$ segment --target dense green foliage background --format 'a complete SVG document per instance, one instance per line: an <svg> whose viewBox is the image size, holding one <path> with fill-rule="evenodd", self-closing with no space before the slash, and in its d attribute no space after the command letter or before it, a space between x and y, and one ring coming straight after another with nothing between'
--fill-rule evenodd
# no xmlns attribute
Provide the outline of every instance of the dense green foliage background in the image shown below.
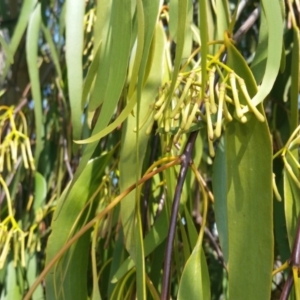
<svg viewBox="0 0 300 300"><path fill-rule="evenodd" d="M201 1L183 0L162 1L156 0L42 0L2 0L0 4L0 299L203 299L300 299L300 284L298 279L300 236L298 228L300 190L299 169L299 30L300 2L296 0L267 0L255 1L205 0Z"/></svg>

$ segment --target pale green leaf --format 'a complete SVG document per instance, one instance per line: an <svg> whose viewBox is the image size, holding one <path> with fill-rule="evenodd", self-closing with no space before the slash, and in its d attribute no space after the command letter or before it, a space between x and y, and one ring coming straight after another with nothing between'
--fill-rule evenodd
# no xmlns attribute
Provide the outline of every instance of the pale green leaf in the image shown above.
<svg viewBox="0 0 300 300"><path fill-rule="evenodd" d="M14 264L12 257L10 257L10 259L7 264L6 267L6 272L7 272L5 284L1 291L1 300L19 300L23 299L24 283L24 279L21 272L20 266L15 267Z"/></svg>
<svg viewBox="0 0 300 300"><path fill-rule="evenodd" d="M265 72L262 81L261 85L258 90L257 94L252 99L254 106L260 103L267 97L271 90L276 79L280 66L283 42L283 38L278 38L278 36L283 37L283 22L280 1L282 0L262 0L262 4L265 15L268 28L268 36L267 59Z"/></svg>
<svg viewBox="0 0 300 300"><path fill-rule="evenodd" d="M229 294L231 299L260 299L262 300L270 298L271 285L271 275L273 267L273 252L274 254L273 227L272 170L272 154L271 143L267 124L259 122L256 118L253 118L244 125L235 120L230 123L226 131L225 145L226 165L227 207L228 215L227 219L228 225L228 253L229 275ZM258 272L257 266L260 266L260 271Z"/></svg>
<svg viewBox="0 0 300 300"><path fill-rule="evenodd" d="M218 235L220 240L221 247L225 262L228 263L228 247L229 249L228 241L228 219L227 204L227 200L226 193L227 195L226 174L226 158L224 146L224 138L221 138L216 154L213 166L213 176L212 180L214 196L215 201L214 205L216 222L218 231Z"/></svg>
<svg viewBox="0 0 300 300"><path fill-rule="evenodd" d="M169 94L168 101L170 101L172 97L175 87L177 80L178 75L182 61L182 56L184 48L185 43L186 23L187 16L188 12L188 0L179 0L178 3L178 10L180 13L177 17L177 28L176 49L175 58L173 71L172 73L172 77L171 84L169 90Z"/></svg>
<svg viewBox="0 0 300 300"><path fill-rule="evenodd" d="M299 188L285 167L283 172L284 176L284 206L286 221L286 225L287 235L290 247L290 250L292 250L297 228L299 213L300 215L300 190ZM290 166L291 170L295 174L299 174L299 170L292 157L288 154L286 157L287 162ZM293 155L299 162L298 148L294 149L290 149L290 154Z"/></svg>
<svg viewBox="0 0 300 300"><path fill-rule="evenodd" d="M290 104L291 102L290 109L291 113L290 122L290 129L292 133L295 129L296 129L299 124L299 111L298 106L299 98L300 66L300 51L299 42L300 44L299 35L299 28L294 28L293 31L293 42L292 57L291 76L290 99Z"/></svg>
<svg viewBox="0 0 300 300"><path fill-rule="evenodd" d="M45 179L40 173L36 172L34 177L35 179L35 187L34 202L34 206L35 210L40 209L46 197L47 193L47 183Z"/></svg>
<svg viewBox="0 0 300 300"><path fill-rule="evenodd" d="M93 89L89 92L91 93L88 107L89 111L93 111L103 103L108 86L109 78L109 73L110 67L113 62L112 51L112 30L113 14L112 16L113 2L110 0L107 1L100 1L97 3L96 14L96 21L94 27L94 33L95 45L97 45L101 40L102 42L101 50L99 54L99 64L97 69L95 81ZM129 17L128 10L126 12L126 16Z"/></svg>
<svg viewBox="0 0 300 300"><path fill-rule="evenodd" d="M99 45L96 47L93 59L90 66L87 74L84 81L82 94L81 105L82 109L83 109L87 102L88 95L91 93L93 85L95 81L95 77L97 76L97 71L99 67L100 56L101 46L102 42L100 41Z"/></svg>
<svg viewBox="0 0 300 300"><path fill-rule="evenodd" d="M203 250L199 244L197 243L184 268L179 286L178 296L178 300L183 300L187 299L196 300L204 300L211 299L210 292L210 283L208 269L205 256Z"/></svg>
<svg viewBox="0 0 300 300"><path fill-rule="evenodd" d="M136 126L136 120L134 116L129 115L122 136L121 157L119 166L120 170L120 182L121 190L125 189L136 181L137 172L136 165L136 149L135 149L137 141L135 132L133 131ZM162 77L163 51L165 43L165 39L162 27L158 25L155 31L155 44L152 68L145 86L142 91L141 101L140 120L143 120L148 110L150 105L157 94L157 90L161 83ZM135 229L134 215L135 205L135 195L133 191L121 202L121 216L124 233L127 237L126 242L126 247L134 259L134 254L135 240L131 234L133 234ZM141 162L142 162L145 155L149 136L146 135L147 124L140 129L138 145L139 149L139 154ZM158 11L153 9L152 31L155 29L155 22ZM150 43L152 39L151 35L149 37L148 46L150 49ZM141 174L141 166L139 166L138 174ZM150 31L150 26L147 27ZM132 99L129 103L134 100Z"/></svg>
<svg viewBox="0 0 300 300"><path fill-rule="evenodd" d="M46 265L53 257L64 245L71 236L75 233L74 230L82 227L93 215L97 206L95 202L91 203L89 210L89 216L86 209L78 220L78 218L85 204L95 192L99 186L99 182L101 182L104 170L108 163L112 153L100 157L89 162L86 167L68 193L67 192L70 185L65 190L58 201L58 205L52 220L52 232L48 241L48 246L46 250ZM77 285L82 279L82 274L87 274L90 242L90 231L88 231L76 242L57 263L56 265L46 277L46 291L48 299L87 299L87 286L84 284Z"/></svg>
<svg viewBox="0 0 300 300"><path fill-rule="evenodd" d="M85 1L76 1L76 5L73 0L67 0L66 3L66 57L68 76L68 86L71 109L71 116L73 131L73 139L80 139L82 128L82 117L81 102L83 82L82 52L83 50L83 21L85 9Z"/></svg>
<svg viewBox="0 0 300 300"><path fill-rule="evenodd" d="M38 165L39 159L44 146L44 133L42 103L38 64L38 44L41 22L41 16L40 3L35 8L35 9L30 18L28 27L27 31L26 42L26 56L29 74L31 85L32 94L34 103L34 108L35 124L40 124L35 127L36 131L35 159L36 166Z"/></svg>
<svg viewBox="0 0 300 300"><path fill-rule="evenodd" d="M201 47L201 78L202 82L206 83L207 81L207 74L206 65L207 63L206 59L208 52L208 44L207 46L208 40L208 33L207 12L207 3L208 2L199 0L199 8L200 22L199 27L200 31ZM204 99L205 97L206 92L206 88L202 88L201 91L201 98Z"/></svg>
<svg viewBox="0 0 300 300"><path fill-rule="evenodd" d="M146 236L144 240L145 256L147 256L153 252L165 239L167 235L168 231L168 229L166 225L168 220L167 216L166 209L164 209L159 216L153 226L149 232ZM118 269L112 278L112 283L116 283L117 282L130 270L135 266L133 259L129 256Z"/></svg>
<svg viewBox="0 0 300 300"><path fill-rule="evenodd" d="M33 254L35 255L29 254L27 252L27 278L29 286L31 286L36 279L38 275L38 260L37 255ZM42 285L39 285L37 289L35 291L32 296L32 300L40 300L44 298L44 293Z"/></svg>

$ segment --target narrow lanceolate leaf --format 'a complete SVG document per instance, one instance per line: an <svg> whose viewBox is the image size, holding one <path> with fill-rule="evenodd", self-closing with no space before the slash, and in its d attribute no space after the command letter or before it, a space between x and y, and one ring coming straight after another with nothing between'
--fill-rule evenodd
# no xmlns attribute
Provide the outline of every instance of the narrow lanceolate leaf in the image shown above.
<svg viewBox="0 0 300 300"><path fill-rule="evenodd" d="M108 87L109 75L110 64L113 63L112 51L111 47L112 31L111 33L112 25L112 16L113 2L110 0L106 1L98 1L96 11L96 19L94 27L94 42L96 46L102 40L102 45L101 50L99 54L99 66L96 71L94 75L96 76L95 83L93 87L90 91L90 99L88 107L89 111L94 111L103 103L105 96L106 91ZM128 16L127 12L123 17ZM121 24L124 26L124 19Z"/></svg>
<svg viewBox="0 0 300 300"><path fill-rule="evenodd" d="M35 159L36 165L38 165L38 161L41 153L43 149L44 141L44 137L42 103L40 88L39 72L38 65L38 53L39 35L41 23L41 17L40 4L38 4L35 9L30 18L30 19L27 31L26 52L26 56L28 67L29 75L31 83L31 87L34 103L34 110L36 129L36 136Z"/></svg>
<svg viewBox="0 0 300 300"><path fill-rule="evenodd" d="M106 58L108 65L106 70L109 77L109 81L106 86L105 95L105 99L98 119L93 130L91 139L88 140L88 144L83 153L80 163L74 176L74 182L76 181L79 175L85 167L88 161L92 155L98 143L99 137L93 140L93 136L102 131L108 124L115 110L117 104L120 99L121 93L125 82L130 52L131 26L131 1L128 0L124 1L117 0L112 3L111 19L109 24L112 36L112 43L110 55ZM105 49L105 44L100 47Z"/></svg>
<svg viewBox="0 0 300 300"><path fill-rule="evenodd" d="M68 187L64 192L58 201L58 205L53 218L52 227L52 232L49 238L46 254L46 265L64 245L77 229L82 227L93 215L98 203L92 202L84 211L84 205L91 199L92 195L97 195L96 192L102 179L103 173L112 155L107 154L89 162L84 170L76 182L68 192ZM82 280L82 276L86 276L88 265L90 242L90 230L80 238L57 263L51 272L46 276L46 287L47 299L87 299L87 285ZM82 284L77 283L82 282Z"/></svg>
<svg viewBox="0 0 300 300"><path fill-rule="evenodd" d="M178 295L178 299L181 300L189 299L194 300L202 300L211 299L210 292L210 283L208 269L206 260L205 255L202 248L201 250L201 245L197 244L187 262L183 271L179 287Z"/></svg>
<svg viewBox="0 0 300 300"><path fill-rule="evenodd" d="M228 1L221 0L217 0L216 3L216 10L217 16L216 20L217 26L216 35L216 39L222 40L224 35L224 33L229 27L229 14Z"/></svg>
<svg viewBox="0 0 300 300"><path fill-rule="evenodd" d="M22 7L20 13L17 24L14 30L14 32L9 45L9 54L8 58L10 58L9 61L11 64L14 55L17 49L26 29L31 14L37 1L38 0L26 0L28 1L23 1ZM5 67L2 73L2 77L5 78L9 69L10 65L9 63L6 63Z"/></svg>
<svg viewBox="0 0 300 300"><path fill-rule="evenodd" d="M271 276L273 260L273 242L272 167L272 153L271 142L267 122L261 122L253 115L247 115L248 121L244 125L235 119L226 128L224 154L218 150L217 154L226 157L218 157L218 171L224 170L227 194L227 205L228 243L226 243L226 231L224 231L224 246L228 245L229 293L229 299L269 299L271 288ZM232 45L227 43L228 64L238 75L244 79L250 95L254 95L256 91L256 86L254 78L245 61ZM224 205L224 200L222 196L215 203L222 201L220 205ZM226 219L220 224L226 227ZM218 186L218 182L214 182L214 188ZM261 113L262 113L262 105L258 106ZM224 187L221 182L221 192ZM214 177L221 179L218 175ZM216 196L221 195L216 192ZM256 269L259 264L260 268Z"/></svg>
<svg viewBox="0 0 300 300"><path fill-rule="evenodd" d="M295 174L299 174L299 170L292 156L293 155L296 160L299 161L299 156L297 147L296 149L290 149L290 153L286 155L286 159L288 166L285 166L284 171L284 201L286 221L286 225L287 235L290 247L290 250L292 250L297 228L298 219L300 212L300 190L287 168L291 168L289 170Z"/></svg>
<svg viewBox="0 0 300 300"><path fill-rule="evenodd" d="M193 37L191 28L193 23L193 4L191 0L187 0L187 13L185 26L184 43L184 47L182 53L182 57L181 64L183 64L189 57L191 53L192 45L192 41ZM179 9L178 2L180 1L170 1L169 6L169 10L170 20L169 24L170 36L172 40L176 43L177 43L177 37L178 15L182 13Z"/></svg>
<svg viewBox="0 0 300 300"><path fill-rule="evenodd" d="M27 253L27 278L29 286L31 286L36 279L38 275L38 255L32 255L32 253ZM43 299L44 295L44 293L42 285L38 285L40 286L37 288L32 296L32 300L36 300Z"/></svg>
<svg viewBox="0 0 300 300"><path fill-rule="evenodd" d="M137 49L135 54L135 58L129 85L128 92L128 99L131 99L131 97L134 91L137 81L140 68L141 61L143 57L144 38L145 30L145 25L144 14L143 5L141 0L137 0L137 28L138 26L137 33Z"/></svg>
<svg viewBox="0 0 300 300"><path fill-rule="evenodd" d="M222 137L217 149L215 158L213 166L213 179L212 181L215 201L214 205L215 211L215 215L218 232L220 242L225 262L228 263L228 247L229 249L228 240L228 218L227 205L227 201L226 168L226 158L224 144L224 138Z"/></svg>
<svg viewBox="0 0 300 300"><path fill-rule="evenodd" d="M171 84L169 91L169 100L171 99L171 95L173 95L173 92L176 84L177 78L180 68L184 46L185 40L186 26L187 12L188 14L187 8L188 10L188 0L178 0L178 11L180 12L178 15L177 22L177 30L176 49L174 67L172 75L172 79Z"/></svg>
<svg viewBox="0 0 300 300"><path fill-rule="evenodd" d="M291 115L290 120L290 129L292 133L296 128L297 128L298 124L299 115L298 108L299 86L300 74L300 59L299 54L300 56L299 50L300 52L299 42L300 44L299 35L299 28L294 28L293 33L293 45L292 56L291 77L290 98L291 103L290 108Z"/></svg>
<svg viewBox="0 0 300 300"><path fill-rule="evenodd" d="M95 82L95 78L97 74L97 70L99 66L100 55L101 47L101 40L94 50L94 56L90 66L88 72L84 81L82 95L81 105L82 109L83 109L87 102L88 95L91 93L92 89L93 86Z"/></svg>
<svg viewBox="0 0 300 300"><path fill-rule="evenodd" d="M152 55L154 55L151 70L146 83L144 87L140 98L142 101L140 107L140 119L142 121L148 110L150 105L157 94L157 90L161 83L162 77L163 56L165 44L164 32L161 26L157 26L155 31L155 27L158 11L158 2L157 0L156 5L148 4L152 9L151 14L149 14L150 10L148 10L148 18L152 18L146 22L148 22L147 30L151 33L146 33L147 39L145 44L144 51L148 48L143 60L147 60ZM120 164L120 184L121 190L125 189L130 185L136 181L137 164L136 157L136 143L138 142L140 162L138 173L141 174L141 167L145 155L148 139L149 138L146 134L147 124L140 129L139 136L139 140L137 141L136 133L133 131L136 126L136 119L131 114L127 120L123 133L122 140ZM136 202L136 197L134 192L132 192L121 202L121 218L123 226L124 234L126 237L126 247L135 261L135 227L134 214ZM153 36L154 31L155 47L151 47L151 50L155 52L148 54ZM142 61L141 65L145 67L146 64ZM135 94L130 102L134 100Z"/></svg>
<svg viewBox="0 0 300 300"><path fill-rule="evenodd" d="M235 120L229 125L226 131L225 141L227 197L229 249L228 253L229 261L229 289L230 299L269 299L271 288L271 276L273 260L273 251L272 188L272 160L271 143L268 129L266 123L261 123L254 117L244 125Z"/></svg>
<svg viewBox="0 0 300 300"><path fill-rule="evenodd" d="M22 294L24 290L24 278L21 273L20 266L15 267L14 264L12 257L10 257L10 259L7 264L6 267L6 272L5 284L2 288L0 296L1 296L1 299L14 300L19 300L23 299L23 295Z"/></svg>
<svg viewBox="0 0 300 300"><path fill-rule="evenodd" d="M203 232L200 232L195 244L193 245L194 235L196 230L193 226L192 220L189 214L186 209L185 214L187 219L187 223L191 244L194 246L193 250L190 256L185 265L181 278L179 285L178 299L204 299L211 299L210 290L210 282L207 264L204 252L202 246L203 236Z"/></svg>
<svg viewBox="0 0 300 300"><path fill-rule="evenodd" d="M135 135L136 139L135 146L135 157L136 183L140 179L141 167L143 163L144 155L140 158L140 131L139 127L140 123L140 113L148 110L145 106L141 108L141 95L144 72L140 72L140 64L142 60L146 62L148 57L143 54L143 48L145 40L145 20L143 4L141 0L136 0L137 24L137 48L132 72L131 81L132 81L129 85L128 96L129 102L134 90L135 84L137 80L136 90L137 104L136 108L135 121L137 130ZM135 214L134 218L136 223L135 230L135 243L136 255L135 259L136 265L136 275L137 297L139 299L146 299L146 276L144 254L143 233L141 212L140 205L141 201L139 200L140 194L140 189L136 189L135 194ZM126 128L130 130L130 126Z"/></svg>
<svg viewBox="0 0 300 300"><path fill-rule="evenodd" d="M82 126L82 119L81 100L83 81L82 61L83 41L83 22L85 6L85 1L77 1L67 0L66 5L66 57L68 76L68 84L69 94L71 109L71 115L73 130L73 139L80 139Z"/></svg>
<svg viewBox="0 0 300 300"><path fill-rule="evenodd" d="M266 18L264 11L265 10L261 10L260 17L260 23L258 44L256 50L254 58L251 64L251 69L255 78L257 83L260 84L263 78L266 66L266 64L268 53L267 54L268 48L268 28Z"/></svg>
<svg viewBox="0 0 300 300"><path fill-rule="evenodd" d="M167 235L168 231L168 227L165 225L168 222L166 209L164 209L158 217L153 226L149 232L146 236L144 240L145 256L147 256L153 252L165 239ZM119 281L126 273L127 272L133 268L135 264L131 257L128 257L124 262L122 265L120 265L118 269L114 275L112 279L112 283L115 283Z"/></svg>
<svg viewBox="0 0 300 300"><path fill-rule="evenodd" d="M208 51L208 47L207 44L208 40L207 11L207 3L208 2L199 0L199 6L200 24L200 28L201 48L201 75L202 81L205 85L206 84L207 76L206 63L206 59ZM201 98L204 100L206 89L202 87L201 92Z"/></svg>
<svg viewBox="0 0 300 300"><path fill-rule="evenodd" d="M270 92L272 88L278 73L280 66L282 50L282 45L283 39L277 37L283 35L283 22L281 8L280 4L281 0L262 0L262 7L264 11L268 28L268 39L266 68L264 74L261 85L259 88L258 92L253 98L253 104L256 105L264 100Z"/></svg>

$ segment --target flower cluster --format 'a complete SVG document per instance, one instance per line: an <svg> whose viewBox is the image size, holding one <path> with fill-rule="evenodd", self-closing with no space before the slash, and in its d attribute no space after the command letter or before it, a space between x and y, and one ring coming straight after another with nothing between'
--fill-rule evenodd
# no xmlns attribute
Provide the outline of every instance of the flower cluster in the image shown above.
<svg viewBox="0 0 300 300"><path fill-rule="evenodd" d="M212 141L220 137L223 123L232 121L233 117L243 123L247 122L247 117L246 112L251 111L259 121L264 122L265 118L253 103L250 96L244 80L231 69L220 61L216 61L213 57L207 64L207 79L204 84L201 75L201 67L195 68L189 72L179 74L175 87L174 92L170 91L170 83L165 84L161 89L154 103L150 108L150 112L152 119L145 133L150 134L154 122L157 122L159 131L165 134L174 135L173 141L177 143L182 134L200 128L194 125L201 124L206 124L208 140L210 145L210 153L213 157L213 152ZM219 80L215 79L217 75Z"/></svg>
<svg viewBox="0 0 300 300"><path fill-rule="evenodd" d="M25 117L21 111L18 112L18 116L20 119L18 126L15 122L15 117L14 108L12 107L0 106L0 136L1 140L0 147L0 174L4 171L5 165L9 173L12 169L12 168L17 162L18 156L21 155L25 168L28 169L35 170L34 160L32 154L30 143L28 136L27 129L27 125Z"/></svg>
<svg viewBox="0 0 300 300"><path fill-rule="evenodd" d="M27 131L27 125L25 117L21 111L17 113L15 112L13 107L0 106L0 137L1 141L0 146L0 190L5 196L7 206L7 215L0 223L0 270L4 267L8 255L12 246L13 250L14 262L15 266L20 262L23 267L25 267L25 239L29 233L23 231L20 224L16 220L12 201L7 182L2 177L14 171L18 166L18 162L23 161L24 167L33 171L35 170L35 166Z"/></svg>

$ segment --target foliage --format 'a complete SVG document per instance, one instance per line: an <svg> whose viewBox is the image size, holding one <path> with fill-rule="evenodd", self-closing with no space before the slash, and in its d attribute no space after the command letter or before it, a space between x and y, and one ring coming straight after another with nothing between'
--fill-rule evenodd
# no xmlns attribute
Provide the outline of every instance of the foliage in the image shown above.
<svg viewBox="0 0 300 300"><path fill-rule="evenodd" d="M1 26L0 45L1 81L0 132L0 290L2 299L170 299L277 299L300 298L300 284L298 280L300 233L298 222L300 208L298 100L299 94L299 26L300 4L298 0L227 1L223 0L191 1L127 0L101 1L25 0L20 3L20 11L15 11L18 0L0 3Z"/></svg>

